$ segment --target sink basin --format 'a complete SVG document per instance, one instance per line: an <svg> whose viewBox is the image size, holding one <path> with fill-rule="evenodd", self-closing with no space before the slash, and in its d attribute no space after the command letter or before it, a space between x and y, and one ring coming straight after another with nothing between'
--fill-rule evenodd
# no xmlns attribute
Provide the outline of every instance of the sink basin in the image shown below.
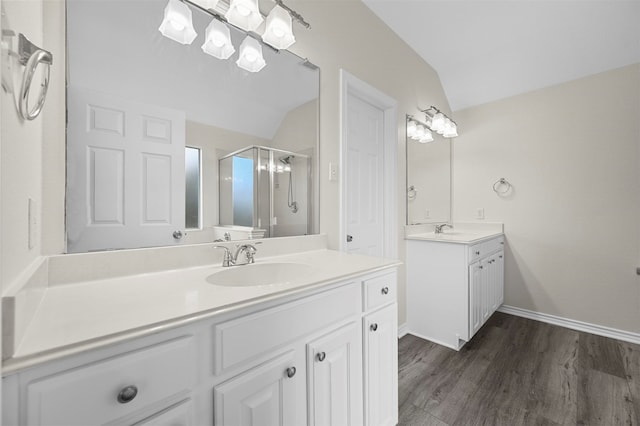
<svg viewBox="0 0 640 426"><path fill-rule="evenodd" d="M205 281L215 285L240 287L259 286L294 283L308 277L314 269L309 265L298 263L261 263L259 264L253 264L229 267L208 276Z"/></svg>

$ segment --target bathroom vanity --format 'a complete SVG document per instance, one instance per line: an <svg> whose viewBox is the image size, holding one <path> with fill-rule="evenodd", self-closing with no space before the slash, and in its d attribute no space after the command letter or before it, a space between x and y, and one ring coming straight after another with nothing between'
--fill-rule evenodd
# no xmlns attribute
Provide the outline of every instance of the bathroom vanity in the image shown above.
<svg viewBox="0 0 640 426"><path fill-rule="evenodd" d="M407 251L407 331L411 334L457 350L470 340L474 335L503 302L504 296L504 236L501 228L458 230L462 227L454 226L454 230L447 230L442 233L425 232L406 235Z"/></svg>
<svg viewBox="0 0 640 426"><path fill-rule="evenodd" d="M140 425L250 425L254 424L309 425L342 424L397 425L397 340L396 261L353 255L327 250L314 250L296 254L257 259L254 265L225 268L210 265L47 287L26 331L16 341L13 355L3 363L2 425L47 425L131 424ZM252 268L270 269L273 283L253 287L242 281L251 276ZM219 274L236 268L240 271L235 285L213 285ZM287 277L286 271L298 268L305 273Z"/></svg>

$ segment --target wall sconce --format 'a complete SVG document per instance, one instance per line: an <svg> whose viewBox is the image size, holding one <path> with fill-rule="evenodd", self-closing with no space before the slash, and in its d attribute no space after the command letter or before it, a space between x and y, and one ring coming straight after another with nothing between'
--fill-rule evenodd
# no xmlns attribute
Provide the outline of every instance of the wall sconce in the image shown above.
<svg viewBox="0 0 640 426"><path fill-rule="evenodd" d="M406 115L406 132L408 137L420 143L426 143L434 141L432 133L427 124L420 121L416 119L410 115Z"/></svg>
<svg viewBox="0 0 640 426"><path fill-rule="evenodd" d="M206 53L223 61L229 58L236 52L230 36L229 25L247 34L240 47L240 54L236 63L239 67L251 72L259 72L266 64L262 52L262 47L253 32L265 20L259 9L258 0L231 0L228 10L223 17L220 11L219 0L169 0L164 13L164 18L159 30L164 36L182 44L191 44L197 35L192 24L192 13L189 6L202 11L213 17L213 21L206 27L205 41L201 49ZM276 5L268 15L262 42L277 51L291 46L295 41L292 27L293 19L306 28L311 28L302 16L284 4L282 0L275 0Z"/></svg>
<svg viewBox="0 0 640 426"><path fill-rule="evenodd" d="M446 138L458 137L456 122L452 120L437 108L432 106L425 110L420 110L426 115L428 128Z"/></svg>
<svg viewBox="0 0 640 426"><path fill-rule="evenodd" d="M257 40L248 35L243 41L240 46L239 58L236 63L240 68L250 72L259 72L266 64L262 54L262 47Z"/></svg>
<svg viewBox="0 0 640 426"><path fill-rule="evenodd" d="M192 13L187 5L178 0L169 0L164 12L164 17L159 30L164 36L182 44L191 44L197 35L192 24Z"/></svg>
<svg viewBox="0 0 640 426"><path fill-rule="evenodd" d="M219 59L227 59L236 51L231 41L229 28L223 23L215 19L214 18L206 29L205 42L202 46L202 50L206 53Z"/></svg>

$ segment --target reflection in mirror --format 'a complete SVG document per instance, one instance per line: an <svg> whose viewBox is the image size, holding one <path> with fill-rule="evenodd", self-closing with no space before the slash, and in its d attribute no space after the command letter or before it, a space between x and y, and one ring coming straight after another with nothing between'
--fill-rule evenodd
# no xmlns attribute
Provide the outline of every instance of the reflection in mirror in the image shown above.
<svg viewBox="0 0 640 426"><path fill-rule="evenodd" d="M266 66L257 73L247 72L236 65L238 51L228 60L220 60L204 53L201 48L211 15L199 9L193 9L193 26L198 35L191 45L183 45L163 36L158 29L163 18L166 0L67 0L67 110L67 192L66 196L67 252L76 252L208 242L229 236L233 239L310 234L318 231L318 184L317 177L319 69L312 64L287 51L278 51L263 45ZM221 196L220 159L250 147L266 147L264 161L252 163L254 177L260 164L277 164L285 152L292 154L291 173L264 172L270 177L234 187L232 201ZM227 207L242 200L253 203L263 191L268 194L267 211L238 221L222 221L221 216ZM247 34L230 27L231 40L237 48ZM293 202L299 207L294 222L290 218ZM293 190L287 200L290 179Z"/></svg>
<svg viewBox="0 0 640 426"><path fill-rule="evenodd" d="M440 223L451 221L451 140L432 132L433 141L423 143L408 136L406 140L407 164L407 224Z"/></svg>

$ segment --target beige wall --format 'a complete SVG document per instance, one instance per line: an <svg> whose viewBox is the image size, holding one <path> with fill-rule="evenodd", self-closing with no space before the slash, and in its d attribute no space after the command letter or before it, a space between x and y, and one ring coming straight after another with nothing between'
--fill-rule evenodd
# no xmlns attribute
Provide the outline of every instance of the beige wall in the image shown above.
<svg viewBox="0 0 640 426"><path fill-rule="evenodd" d="M460 136L454 141L454 216L456 220L473 220L476 208L485 207L486 221L504 221L507 240L505 304L526 309L640 333L640 277L636 276L635 268L640 265L639 229L640 207L640 65L634 65L458 112L454 116L460 124ZM514 185L512 196L500 198L492 190L492 183L504 176Z"/></svg>

